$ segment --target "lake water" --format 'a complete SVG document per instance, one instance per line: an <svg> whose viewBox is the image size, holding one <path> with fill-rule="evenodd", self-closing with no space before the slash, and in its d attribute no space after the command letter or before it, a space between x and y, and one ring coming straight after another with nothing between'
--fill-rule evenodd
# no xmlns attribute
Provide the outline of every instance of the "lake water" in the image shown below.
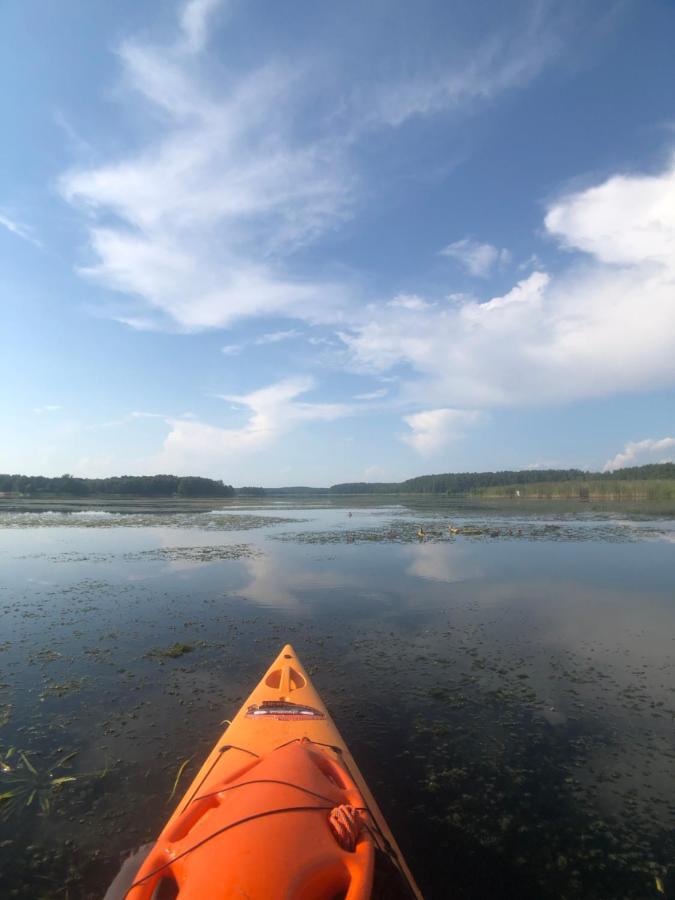
<svg viewBox="0 0 675 900"><path fill-rule="evenodd" d="M465 506L271 504L206 506L194 503L112 511L87 507L33 511L0 509L0 796L0 892L4 898L100 898L128 852L154 838L172 808L171 793L179 768L188 759L176 791L182 792L230 718L284 642L293 643L356 757L427 898L643 898L670 896L675 849L675 523L670 517L533 505L494 509Z"/></svg>

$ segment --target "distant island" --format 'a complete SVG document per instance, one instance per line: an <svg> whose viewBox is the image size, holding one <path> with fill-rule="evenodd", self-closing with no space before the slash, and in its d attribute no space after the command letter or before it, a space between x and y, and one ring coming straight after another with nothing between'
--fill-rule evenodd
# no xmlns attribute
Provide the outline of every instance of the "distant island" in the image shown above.
<svg viewBox="0 0 675 900"><path fill-rule="evenodd" d="M513 470L490 472L433 474L416 477L400 482L362 482L342 483L323 488L302 486L271 488L248 486L235 488L221 480L195 476L179 476L162 474L149 476L121 476L106 478L82 478L67 474L57 477L0 474L0 497L37 497L49 495L65 495L73 497L118 496L153 498L216 498L286 496L388 495L407 494L446 496L474 496L497 499L501 498L642 500L675 500L675 463L660 463L620 469L609 472L594 472L577 469Z"/></svg>

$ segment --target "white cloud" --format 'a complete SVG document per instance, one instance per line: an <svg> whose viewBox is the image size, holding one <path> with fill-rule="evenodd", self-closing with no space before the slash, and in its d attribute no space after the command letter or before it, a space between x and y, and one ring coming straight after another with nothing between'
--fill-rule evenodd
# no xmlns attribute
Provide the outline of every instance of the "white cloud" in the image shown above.
<svg viewBox="0 0 675 900"><path fill-rule="evenodd" d="M341 335L359 365L374 372L385 371L398 364L407 363L422 379L409 380L402 387L403 398L416 403L423 401L461 408L495 405L513 399L514 390L525 391L520 360L524 341L530 338L530 320L539 318L542 293L548 278L541 273L534 273L506 295L484 304L473 301L436 309L425 314L404 310L370 318L365 324Z"/></svg>
<svg viewBox="0 0 675 900"><path fill-rule="evenodd" d="M4 212L0 213L0 226L6 229L16 236L36 246L41 248L42 244L33 236L31 230L26 226L16 221Z"/></svg>
<svg viewBox="0 0 675 900"><path fill-rule="evenodd" d="M301 336L301 332L295 329L288 330L272 332L264 334L253 341L257 345L262 345L281 342Z"/></svg>
<svg viewBox="0 0 675 900"><path fill-rule="evenodd" d="M356 395L355 394L354 400L366 401L380 399L388 394L388 390L384 388Z"/></svg>
<svg viewBox="0 0 675 900"><path fill-rule="evenodd" d="M177 418L166 419L171 429L156 463L168 471L183 472L201 470L214 467L241 454L246 454L271 446L283 434L298 424L314 421L330 421L352 414L352 407L344 404L311 403L296 399L315 387L314 380L305 376L286 379L245 395L225 395L221 398L250 410L249 419L243 427L231 429L210 425L193 419Z"/></svg>
<svg viewBox="0 0 675 900"><path fill-rule="evenodd" d="M118 50L126 84L149 108L157 123L153 138L135 155L91 168L76 168L64 174L58 183L63 197L89 214L89 237L93 259L80 273L141 303L159 328L172 321L185 330L221 327L242 316L284 314L320 321L345 300L344 291L337 285L287 275L279 257L336 225L349 211L354 180L343 166L338 141L298 141L292 136L300 93L296 72L273 64L225 82L228 88L219 96L196 79L194 58L179 48L127 41ZM195 53L205 44L207 15L215 4L194 0L182 9L183 35ZM133 326L136 318L124 313L124 320Z"/></svg>
<svg viewBox="0 0 675 900"><path fill-rule="evenodd" d="M389 301L387 305L395 308L400 308L412 310L422 310L430 308L431 304L426 301L417 295L400 294L390 301Z"/></svg>
<svg viewBox="0 0 675 900"><path fill-rule="evenodd" d="M130 419L157 419L166 420L167 416L163 414L159 413L155 413L144 411L132 411L129 415ZM188 417L192 417L192 413L186 413L185 416Z"/></svg>
<svg viewBox="0 0 675 900"><path fill-rule="evenodd" d="M459 262L473 275L479 277L487 277L497 265L503 266L509 263L511 258L509 251L505 249L499 249L490 244L477 242L468 238L464 238L448 245L441 251L441 255L451 257Z"/></svg>
<svg viewBox="0 0 675 900"><path fill-rule="evenodd" d="M183 35L186 51L194 53L203 49L208 35L207 28L208 18L216 8L221 5L221 0L191 0L183 7L180 17L180 24Z"/></svg>
<svg viewBox="0 0 675 900"><path fill-rule="evenodd" d="M517 283L507 294L493 298L487 302L479 303L469 301L463 305L462 312L469 321L484 321L496 311L525 309L535 309L540 306L543 293L550 281L550 277L546 273L537 271Z"/></svg>
<svg viewBox="0 0 675 900"><path fill-rule="evenodd" d="M546 229L568 247L584 251L604 263L621 266L646 266L652 264L675 273L675 157L669 171L658 175L618 175L593 188L563 198L550 209L545 218Z"/></svg>
<svg viewBox="0 0 675 900"><path fill-rule="evenodd" d="M481 413L474 410L440 408L430 410L403 417L413 433L404 435L402 439L421 455L430 456L446 448L449 444L465 435L466 428L480 421Z"/></svg>
<svg viewBox="0 0 675 900"><path fill-rule="evenodd" d="M666 437L659 439L645 439L640 441L627 443L623 450L605 464L604 471L612 471L616 469L653 463L675 462L675 437Z"/></svg>
<svg viewBox="0 0 675 900"><path fill-rule="evenodd" d="M112 317L121 324L125 324L137 331L152 331L156 329L157 325L156 321L147 316L124 315L120 313L118 313Z"/></svg>
<svg viewBox="0 0 675 900"><path fill-rule="evenodd" d="M372 87L331 101L329 116L317 101L316 86L326 74L315 60L311 63L296 54L286 66L268 59L258 68L235 72L221 60L218 83L205 81L204 58L214 14L222 7L217 0L188 0L179 8L176 37L162 44L138 40L123 41L117 54L122 74L122 97L128 105L135 98L143 105L145 136L135 153L95 165L75 167L58 180L62 197L86 213L90 255L80 274L126 297L112 315L132 328L159 328L191 331L227 326L240 317L282 315L323 323L344 319L353 303L351 286L299 274L293 251L333 229L352 213L360 191L353 142L367 139L371 129L400 124L412 116L462 108L528 82L554 57L559 37L548 16L528 13L515 19L507 31L457 53L454 69L428 59L416 74L401 81L400 61Z"/></svg>
<svg viewBox="0 0 675 900"><path fill-rule="evenodd" d="M357 371L385 372L395 366L407 365L416 377L403 385L402 396L410 402L444 408L488 408L507 405L540 405L672 385L675 381L675 201L675 168L674 164L657 176L625 175L557 201L546 216L546 228L569 248L583 252L557 275L536 271L519 281L510 292L482 303L471 297L456 297L447 305L424 311L382 308L342 331L341 338L351 350Z"/></svg>
<svg viewBox="0 0 675 900"><path fill-rule="evenodd" d="M302 332L295 329L286 330L266 333L251 341L245 341L238 344L232 344L224 345L221 349L222 353L227 356L235 356L240 354L251 344L258 346L264 346L270 344L278 343L301 336Z"/></svg>
<svg viewBox="0 0 675 900"><path fill-rule="evenodd" d="M41 415L47 413L51 413L56 412L62 410L62 406L54 404L49 404L43 406L34 408L33 411L36 414Z"/></svg>
<svg viewBox="0 0 675 900"><path fill-rule="evenodd" d="M85 211L92 259L80 271L143 309L120 312L117 317L135 328L172 327L189 331L226 326L243 316L285 316L339 325L355 369L379 373L408 371L401 394L409 409L431 408L408 417L408 442L421 452L434 452L471 424L455 414L512 404L537 405L673 384L675 374L675 165L655 175L623 174L552 203L544 219L548 234L577 255L562 273L531 272L503 295L484 299L451 293L449 302L432 303L413 292L356 310L349 286L298 275L288 267L294 250L320 237L351 214L359 185L349 156L350 140L360 140L370 127L398 126L411 119L490 99L533 78L556 50L557 37L537 16L519 36L492 37L449 71L439 65L369 92L370 111L348 138L306 114L307 82L297 70L272 63L238 76L224 69L220 85L206 85L198 78L216 0L189 0L180 13L176 40L163 46L127 41L118 50L125 84L144 105L149 136L135 154L95 166L74 168L58 182L64 198ZM188 460L190 451L224 453L265 444L265 435L283 433L287 424L339 406L300 403L298 394L267 400L263 391L239 399L252 411L249 423L243 429L226 429L174 418L164 453ZM508 251L464 237L442 251L481 278L508 261ZM263 335L257 343L270 343L295 336L292 330ZM347 115L360 118L352 99L345 100ZM24 237L11 219L0 218L0 224ZM234 356L245 345L229 344L222 352ZM308 338L309 344L330 343L325 336ZM358 398L378 399L372 392Z"/></svg>

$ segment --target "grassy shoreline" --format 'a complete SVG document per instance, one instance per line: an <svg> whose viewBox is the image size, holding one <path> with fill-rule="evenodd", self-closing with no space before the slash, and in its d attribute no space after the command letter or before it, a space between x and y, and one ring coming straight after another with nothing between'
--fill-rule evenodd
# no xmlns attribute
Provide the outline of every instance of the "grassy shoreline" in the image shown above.
<svg viewBox="0 0 675 900"><path fill-rule="evenodd" d="M476 495L487 499L512 499L517 498L555 500L564 499L623 502L656 501L675 501L675 479L664 479L609 481L589 479L575 481L536 483L525 485L495 486L478 491Z"/></svg>

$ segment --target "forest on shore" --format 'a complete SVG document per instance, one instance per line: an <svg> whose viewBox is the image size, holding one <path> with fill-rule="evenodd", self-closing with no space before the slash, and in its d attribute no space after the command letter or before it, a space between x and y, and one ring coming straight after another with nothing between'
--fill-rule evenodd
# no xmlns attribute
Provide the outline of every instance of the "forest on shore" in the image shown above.
<svg viewBox="0 0 675 900"><path fill-rule="evenodd" d="M65 495L81 497L103 495L155 497L231 497L235 495L234 488L220 480L194 476L155 475L151 476L121 476L105 478L82 478L67 474L57 477L0 474L0 494L11 494L24 496L55 495Z"/></svg>
<svg viewBox="0 0 675 900"><path fill-rule="evenodd" d="M628 498L675 499L675 463L660 463L596 473L579 469L515 470L488 472L435 474L420 476L400 482L357 482L336 484L328 488L302 487L265 488L250 486L235 488L221 480L195 476L179 476L162 474L149 476L121 476L105 478L82 478L67 474L57 477L0 474L0 495L31 497L49 495L75 496L202 497L225 498L236 496L254 498L270 496L321 496L394 494L473 495L489 497L527 497L540 498L619 499Z"/></svg>
<svg viewBox="0 0 675 900"><path fill-rule="evenodd" d="M329 489L331 493L348 494L404 493L448 495L478 494L490 496L579 496L583 499L597 491L609 495L620 491L627 492L629 485L655 483L663 490L673 491L675 497L675 463L661 463L619 469L605 472L594 472L577 469L535 469L488 472L435 474L416 477L399 483L347 483L334 485Z"/></svg>

